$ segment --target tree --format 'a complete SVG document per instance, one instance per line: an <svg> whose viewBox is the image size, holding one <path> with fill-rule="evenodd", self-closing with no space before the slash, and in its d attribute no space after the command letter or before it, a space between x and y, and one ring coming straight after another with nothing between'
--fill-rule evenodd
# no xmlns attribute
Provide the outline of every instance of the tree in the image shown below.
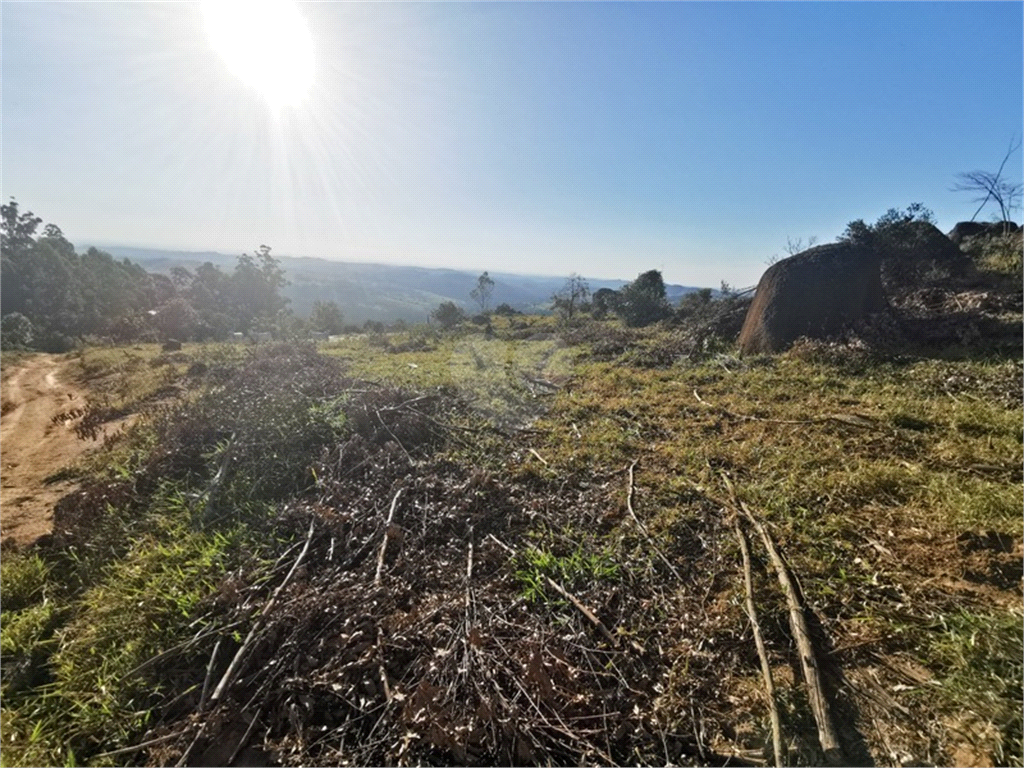
<svg viewBox="0 0 1024 768"><path fill-rule="evenodd" d="M600 288L592 295L591 310L592 316L596 319L603 319L608 313L616 310L621 298L619 292L609 288Z"/></svg>
<svg viewBox="0 0 1024 768"><path fill-rule="evenodd" d="M231 311L238 321L242 331L250 331L258 321L266 323L275 321L280 311L284 309L288 301L279 294L279 289L287 284L283 270L277 260L272 257L270 247L261 244L254 257L244 254L238 258L238 262L228 284L228 294Z"/></svg>
<svg viewBox="0 0 1024 768"><path fill-rule="evenodd" d="M552 296L553 308L559 312L564 320L570 321L576 312L581 310L590 294L588 282L576 273L572 273L567 279L562 289Z"/></svg>
<svg viewBox="0 0 1024 768"><path fill-rule="evenodd" d="M325 301L316 300L313 305L310 317L310 325L314 331L332 334L341 334L344 326L344 316L336 302L332 301Z"/></svg>
<svg viewBox="0 0 1024 768"><path fill-rule="evenodd" d="M465 312L452 301L442 302L431 314L431 317L439 323L443 328L448 329L453 327L464 320L466 317Z"/></svg>
<svg viewBox="0 0 1024 768"><path fill-rule="evenodd" d="M26 349L31 348L33 341L34 329L30 320L22 314L15 312L4 316L0 325L0 348L5 350L16 349Z"/></svg>
<svg viewBox="0 0 1024 768"><path fill-rule="evenodd" d="M981 203L969 221L973 221L981 211L991 200L999 206L1001 221L1011 221L1012 212L1020 207L1019 203L1022 191L1022 183L1012 183L1004 179L1002 175L1006 164L1011 155L1022 145L1012 140L996 173L979 170L957 173L958 181L950 190L968 192L978 195L971 201Z"/></svg>
<svg viewBox="0 0 1024 768"><path fill-rule="evenodd" d="M183 341L188 340L193 337L200 323L200 317L193 308L185 299L178 297L161 306L153 316L153 321L163 340L172 339Z"/></svg>
<svg viewBox="0 0 1024 768"><path fill-rule="evenodd" d="M935 226L935 220L933 212L920 203L912 203L904 210L890 208L872 225L866 224L863 219L851 221L844 232L836 241L857 243L881 250L887 256L892 256L893 252L916 246L916 240L920 239L922 232L928 230L920 225Z"/></svg>
<svg viewBox="0 0 1024 768"><path fill-rule="evenodd" d="M638 276L636 280L623 287L620 292L620 299L616 311L629 327L645 326L663 319L671 315L672 309L667 300L664 282L659 270L651 270Z"/></svg>
<svg viewBox="0 0 1024 768"><path fill-rule="evenodd" d="M490 278L488 272L484 271L478 279L477 285L470 293L471 298L480 305L481 313L485 313L495 286L494 281Z"/></svg>
<svg viewBox="0 0 1024 768"><path fill-rule="evenodd" d="M31 212L19 213L17 201L12 197L10 203L0 206L0 215L2 219L0 226L0 248L4 257L8 257L13 253L26 249L32 246L34 242L35 232L42 220Z"/></svg>

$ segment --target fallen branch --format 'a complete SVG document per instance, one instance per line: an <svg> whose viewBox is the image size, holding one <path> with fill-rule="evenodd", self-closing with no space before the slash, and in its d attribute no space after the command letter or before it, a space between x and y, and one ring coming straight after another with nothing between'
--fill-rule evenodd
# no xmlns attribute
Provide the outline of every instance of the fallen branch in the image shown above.
<svg viewBox="0 0 1024 768"><path fill-rule="evenodd" d="M659 548L644 524L640 520L635 511L632 504L632 499L634 492L634 471L637 461L635 460L628 466L627 509L638 527L647 539L649 544L654 551L661 559L673 574L679 582L683 581L681 576L677 570Z"/></svg>
<svg viewBox="0 0 1024 768"><path fill-rule="evenodd" d="M777 550L771 537L764 525L754 516L743 501L739 499L727 475L723 471L722 476L732 496L734 503L760 535L775 569L778 580L785 594L789 610L790 626L796 642L805 679L808 689L808 698L817 726L819 740L828 765L843 765L844 760L821 679L818 663L798 592L792 581L787 565Z"/></svg>
<svg viewBox="0 0 1024 768"><path fill-rule="evenodd" d="M546 466L550 465L534 448L528 448L529 452L533 455Z"/></svg>
<svg viewBox="0 0 1024 768"><path fill-rule="evenodd" d="M304 546L285 578L272 595L270 599L264 607L242 645L238 650L211 696L211 702L217 702L223 696L238 670L241 660L254 640L266 617L275 604L280 594L290 581L308 551L313 535L315 524L315 517L310 520L310 526Z"/></svg>
<svg viewBox="0 0 1024 768"><path fill-rule="evenodd" d="M734 519L734 524L743 559L747 611L751 624L767 695L772 733L772 740L776 766L780 768L783 764L780 722L773 679L754 603L750 559L746 537L742 530L738 519Z"/></svg>
<svg viewBox="0 0 1024 768"><path fill-rule="evenodd" d="M374 584L379 585L381 581L387 544L390 537L390 530L396 509L398 500L403 490L401 487L396 493L392 501L388 517L385 524L385 528L384 537L379 552Z"/></svg>
<svg viewBox="0 0 1024 768"><path fill-rule="evenodd" d="M819 417L808 419L776 419L736 413L723 407L714 405L701 398L698 392L694 388L693 393L699 403L730 418L743 421L753 421L765 423L796 425L810 425L832 421L864 429L884 431L884 427L865 417L853 414L825 414Z"/></svg>

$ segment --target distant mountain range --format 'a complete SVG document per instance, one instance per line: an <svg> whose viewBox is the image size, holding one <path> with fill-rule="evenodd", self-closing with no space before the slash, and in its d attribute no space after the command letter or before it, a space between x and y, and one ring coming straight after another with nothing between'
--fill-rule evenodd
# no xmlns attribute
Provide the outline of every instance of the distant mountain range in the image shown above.
<svg viewBox="0 0 1024 768"><path fill-rule="evenodd" d="M290 301L290 307L298 316L308 316L315 301L335 301L342 310L347 322L360 323L369 320L389 322L400 318L410 322L424 322L432 310L445 301L452 301L471 312L476 308L469 295L476 285L479 273L460 270L335 261L317 258L276 256L290 284L281 291ZM491 308L503 303L523 312L544 312L550 308L552 295L563 287L566 277L537 276L488 271L495 284L490 304ZM214 252L173 251L121 246L105 246L101 248L118 259L127 258L151 272L167 274L177 265L192 270L209 261L225 271L232 271L238 257ZM601 288L620 289L628 280L588 279L590 290L595 291ZM674 303L682 296L700 288L680 285L666 285L667 297Z"/></svg>

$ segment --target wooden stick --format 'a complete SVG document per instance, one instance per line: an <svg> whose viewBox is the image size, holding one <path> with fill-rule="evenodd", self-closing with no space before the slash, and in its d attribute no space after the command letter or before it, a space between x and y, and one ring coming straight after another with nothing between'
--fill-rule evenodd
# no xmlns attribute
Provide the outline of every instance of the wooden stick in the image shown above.
<svg viewBox="0 0 1024 768"><path fill-rule="evenodd" d="M262 706L253 718L242 738L226 762L226 766L232 766L237 758L248 742L250 736L257 723L259 718L262 714Z"/></svg>
<svg viewBox="0 0 1024 768"><path fill-rule="evenodd" d="M312 518L304 546L285 578L274 592L257 619L242 645L238 650L211 696L211 702L217 702L223 696L236 673L242 658L255 638L258 630L262 627L266 616L275 604L280 594L289 582L307 553L311 542L315 524L315 518Z"/></svg>
<svg viewBox="0 0 1024 768"><path fill-rule="evenodd" d="M133 745L98 754L94 758L102 758L135 752L149 747L158 745L174 739L180 737L181 733L174 733L152 739Z"/></svg>
<svg viewBox="0 0 1024 768"><path fill-rule="evenodd" d="M207 668L206 674L204 680L198 709L201 712L205 709L206 699L216 658L218 654L223 637L217 639L217 641L213 649Z"/></svg>
<svg viewBox="0 0 1024 768"><path fill-rule="evenodd" d="M393 695L391 691L384 662L383 643L383 629L378 625L377 644L377 649L379 674L381 679L387 702L389 703L393 700Z"/></svg>
<svg viewBox="0 0 1024 768"><path fill-rule="evenodd" d="M589 619L600 632L613 646L617 646L618 644L616 639L609 630L592 611L574 596L568 592L550 577L545 577L546 582L561 595L567 599L588 619Z"/></svg>
<svg viewBox="0 0 1024 768"><path fill-rule="evenodd" d="M470 586L472 577L474 549L473 540L473 526L471 525L469 531L469 540L467 558L466 576L465 599L466 631L469 632L469 627L471 603L471 588Z"/></svg>
<svg viewBox="0 0 1024 768"><path fill-rule="evenodd" d="M403 490L401 487L396 493L392 501L388 517L385 524L384 538L380 548L374 582L375 585L379 585L381 581L387 544L389 539L390 528L393 520L397 505L398 500Z"/></svg>
<svg viewBox="0 0 1024 768"><path fill-rule="evenodd" d="M536 457L540 461L546 466L550 464L534 449L529 447L528 451Z"/></svg>
<svg viewBox="0 0 1024 768"><path fill-rule="evenodd" d="M211 720L204 720L193 739L176 764L174 768L182 768L187 762L193 750L205 731Z"/></svg>
<svg viewBox="0 0 1024 768"><path fill-rule="evenodd" d="M728 475L721 473L739 509L760 535L775 569L780 585L785 593L789 610L790 626L796 642L807 687L810 706L817 725L819 740L828 765L843 765L844 760L821 679L818 663L800 599L785 562L777 550L766 528L756 519L744 502L738 499Z"/></svg>
<svg viewBox="0 0 1024 768"><path fill-rule="evenodd" d="M627 509L635 522L648 541L653 550L661 559L673 574L679 582L684 581L678 571L658 547L646 527L640 520L635 511L632 504L632 499L634 491L634 468L638 462L635 459L628 468Z"/></svg>
<svg viewBox="0 0 1024 768"><path fill-rule="evenodd" d="M779 768L783 766L781 735L781 729L773 679L754 604L750 560L746 537L742 530L738 519L733 521L742 556L744 571L746 595L746 608L751 622L755 643L759 657L768 700L775 760L775 765Z"/></svg>

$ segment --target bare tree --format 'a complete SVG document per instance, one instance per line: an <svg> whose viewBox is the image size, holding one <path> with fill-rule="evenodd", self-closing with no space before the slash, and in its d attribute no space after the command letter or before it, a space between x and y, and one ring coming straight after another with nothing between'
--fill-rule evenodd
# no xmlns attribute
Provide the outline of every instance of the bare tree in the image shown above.
<svg viewBox="0 0 1024 768"><path fill-rule="evenodd" d="M574 272L567 279L563 287L553 297L553 308L559 311L565 320L571 320L574 314L579 311L590 295L589 286L586 280Z"/></svg>
<svg viewBox="0 0 1024 768"><path fill-rule="evenodd" d="M791 256L795 255L814 246L818 241L817 236L809 236L805 247L803 238L798 237L795 240L787 235L787 241L783 250ZM778 254L774 254L766 260L766 264L770 266L782 259Z"/></svg>
<svg viewBox="0 0 1024 768"><path fill-rule="evenodd" d="M490 278L488 272L484 271L478 279L476 288L473 289L470 294L472 299L480 305L481 313L485 313L495 286L494 280Z"/></svg>
<svg viewBox="0 0 1024 768"><path fill-rule="evenodd" d="M1003 178L1002 174L1008 160L1015 151L1021 147L1021 142L1013 138L996 173L978 170L956 174L958 181L950 190L970 192L979 195L971 201L981 203L969 221L973 221L989 201L995 201L999 208L1002 221L1009 221L1013 211L1019 207L1023 184L1009 182Z"/></svg>

